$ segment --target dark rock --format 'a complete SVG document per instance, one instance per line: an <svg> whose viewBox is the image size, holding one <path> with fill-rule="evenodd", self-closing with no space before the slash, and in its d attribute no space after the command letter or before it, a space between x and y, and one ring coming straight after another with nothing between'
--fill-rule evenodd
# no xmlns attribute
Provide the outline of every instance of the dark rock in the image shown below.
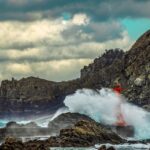
<svg viewBox="0 0 150 150"><path fill-rule="evenodd" d="M16 139L12 137L9 137L5 139L5 143L4 143L0 146L0 150L24 150L24 145L21 141L17 141Z"/></svg>
<svg viewBox="0 0 150 150"><path fill-rule="evenodd" d="M107 146L103 145L97 150L117 150L115 148L111 146L107 148L105 147Z"/></svg>
<svg viewBox="0 0 150 150"><path fill-rule="evenodd" d="M10 137L6 138L5 142L0 146L0 150L9 150L13 149L17 150L46 150L50 147L84 147L93 146L98 143L106 143L108 142L113 144L117 144L125 142L125 140L121 139L118 135L114 133L110 130L104 127L100 124L95 122L96 121L87 121L84 120L77 122L72 128L62 129L60 132L59 136L54 137L54 136L42 141L38 140L29 141L24 143L23 143L15 138Z"/></svg>
<svg viewBox="0 0 150 150"><path fill-rule="evenodd" d="M42 141L32 141L24 143L23 143L20 141L18 141L14 138L9 137L5 140L5 144L4 142L0 147L0 150L50 150L50 148L46 146L46 144Z"/></svg>
<svg viewBox="0 0 150 150"><path fill-rule="evenodd" d="M137 42L133 45L131 49L125 53L124 53L120 51L112 50L108 51L100 57L95 59L93 63L88 66L84 67L81 71L81 77L82 85L83 87L96 88L100 89L102 87L107 87L112 88L114 83L117 82L121 83L122 87L124 88L124 92L123 93L129 100L129 101L133 103L144 107L150 103L150 49L150 30L149 30L137 40Z"/></svg>
<svg viewBox="0 0 150 150"><path fill-rule="evenodd" d="M104 145L103 145L97 150L107 150L106 146Z"/></svg>
<svg viewBox="0 0 150 150"><path fill-rule="evenodd" d="M63 106L63 101L66 95L73 93L79 86L78 84L78 80L71 81L65 82L54 82L38 78L32 77L27 77L29 78L24 78L20 80L16 80L12 79L11 81L7 80L5 80L1 82L0 93L0 117L3 118L22 117L23 118L30 117L30 119L33 115L34 119L37 116L53 113L60 107Z"/></svg>
<svg viewBox="0 0 150 150"><path fill-rule="evenodd" d="M60 130L63 129L73 127L75 123L76 123L81 120L93 121L92 119L85 115L80 114L76 113L68 113L70 112L66 113L60 115L53 120L54 121L49 122L48 126L54 133L55 134L59 134Z"/></svg>
<svg viewBox="0 0 150 150"><path fill-rule="evenodd" d="M115 148L111 146L112 147L107 148L107 150L115 150Z"/></svg>
<svg viewBox="0 0 150 150"><path fill-rule="evenodd" d="M82 120L82 121L77 122L74 126L74 127L66 129L62 129L60 132L60 135L57 137L50 137L47 141L48 145L51 147L72 147L84 147L93 146L98 143L105 143L110 142L108 143L118 144L126 141L122 139L116 134L110 130L104 127L98 123L89 121Z"/></svg>
<svg viewBox="0 0 150 150"><path fill-rule="evenodd" d="M117 133L119 136L126 138L130 137L134 137L135 131L133 126L109 126L113 132Z"/></svg>
<svg viewBox="0 0 150 150"><path fill-rule="evenodd" d="M150 30L149 30L137 40L137 41L127 53L125 56L124 60L125 62L125 74L128 79L127 81L128 85L128 87L126 91L124 93L130 100L132 102L142 106L147 105L150 103L150 80Z"/></svg>
<svg viewBox="0 0 150 150"><path fill-rule="evenodd" d="M59 135L60 130L63 129L73 127L75 123L76 123L81 120L93 121L92 119L84 115L83 115L76 113L64 113L66 114L62 114L49 123L48 127L43 127L45 128L38 126L35 122L31 122L26 124L19 124L15 122L10 122L6 124L6 127L2 128L0 128L0 141L4 140L4 138L8 136L12 136L16 138L20 138L26 140L26 139L22 137L27 137L28 140L34 136L35 138L39 136L46 137L52 135Z"/></svg>

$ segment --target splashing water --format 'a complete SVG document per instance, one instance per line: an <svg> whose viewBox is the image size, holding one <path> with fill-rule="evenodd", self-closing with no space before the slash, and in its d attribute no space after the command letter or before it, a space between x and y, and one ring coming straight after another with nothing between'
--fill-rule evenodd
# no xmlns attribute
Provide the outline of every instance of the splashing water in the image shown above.
<svg viewBox="0 0 150 150"><path fill-rule="evenodd" d="M76 112L87 115L93 119L98 122L101 122L107 124L114 125L117 120L118 106L119 105L121 105L121 108L122 114L125 120L128 125L132 125L135 129L135 138L138 139L146 139L150 138L150 113L149 113L142 109L127 102L123 96L119 96L110 89L104 89L95 91L87 89L83 89L81 90L77 90L75 94L66 97L64 103L68 108L70 112Z"/></svg>
<svg viewBox="0 0 150 150"><path fill-rule="evenodd" d="M6 127L4 126L9 122L6 120L0 120L0 128Z"/></svg>

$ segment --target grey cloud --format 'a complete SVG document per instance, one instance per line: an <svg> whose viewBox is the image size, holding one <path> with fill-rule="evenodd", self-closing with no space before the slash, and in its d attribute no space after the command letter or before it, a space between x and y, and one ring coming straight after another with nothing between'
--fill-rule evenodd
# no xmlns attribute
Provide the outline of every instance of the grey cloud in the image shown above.
<svg viewBox="0 0 150 150"><path fill-rule="evenodd" d="M117 0L106 0L108 1L100 0L72 0L68 1L64 0L47 0L43 1L39 0L38 1L34 0L32 1L26 0L26 2L21 4L17 4L20 3L16 0L1 0L0 3L0 13L2 14L0 17L1 20L7 20L12 19L21 20L25 20L30 19L28 20L40 19L40 17L38 16L31 15L32 13L39 12L41 13L41 17L47 17L51 16L55 18L56 17L60 16L63 12L68 12L72 14L79 13L83 12L95 18L95 20L102 20L112 18L133 17L150 17L150 1L148 0L127 0L123 1ZM24 0L19 0L22 1ZM13 3L11 2L14 1Z"/></svg>
<svg viewBox="0 0 150 150"><path fill-rule="evenodd" d="M109 21L107 22L92 22L89 24L85 26L74 26L68 29L63 31L62 34L63 35L65 39L69 39L74 38L74 42L75 41L79 43L85 41L87 42L93 40L91 41L102 42L114 39L121 38L122 35L120 34L122 33L124 29L123 28L118 22L113 22ZM81 36L85 34L85 38L82 37L84 36ZM86 36L87 34L87 38Z"/></svg>
<svg viewBox="0 0 150 150"><path fill-rule="evenodd" d="M73 79L79 77L80 71L81 68L85 65L91 62L91 60L87 59L84 59L80 60L71 60L53 61L46 62L32 63L21 63L16 65L15 63L11 63L6 62L2 64L0 64L1 71L0 74L0 81L4 79L10 79L13 77L19 79L23 77L32 76L36 76L50 80L59 81ZM68 68L66 71L66 67Z"/></svg>
<svg viewBox="0 0 150 150"><path fill-rule="evenodd" d="M10 78L12 76L19 78L23 76L28 76L32 75L54 80L64 80L78 77L80 68L89 62L85 61L80 64L80 59L86 60L95 58L102 53L105 48L113 48L117 47L122 48L129 46L130 42L128 35L124 35L124 30L120 24L118 24L117 19L124 17L150 17L150 0L128 0L124 1L118 0L109 0L105 1L99 0L34 0L0 0L0 11L1 31L3 30L5 34L1 34L0 47L0 79L6 77ZM71 25L61 30L62 27L57 27L62 24L60 17L64 12L69 13L72 18L74 14L81 13L87 14L91 19L90 23L86 25ZM23 68L27 69L20 72L14 72L20 70L20 66L12 66L18 70L10 71L9 72L8 65L13 64L24 64L28 64ZM8 53L12 50L15 50L15 53ZM52 68L55 66L62 66L59 68ZM32 49L37 49L37 51L32 51ZM2 21L7 22L3 25ZM67 65L69 61L69 68ZM66 65L68 69L66 72ZM3 27L7 24L6 28ZM56 21L60 20L60 22ZM74 61L70 60L74 59Z"/></svg>

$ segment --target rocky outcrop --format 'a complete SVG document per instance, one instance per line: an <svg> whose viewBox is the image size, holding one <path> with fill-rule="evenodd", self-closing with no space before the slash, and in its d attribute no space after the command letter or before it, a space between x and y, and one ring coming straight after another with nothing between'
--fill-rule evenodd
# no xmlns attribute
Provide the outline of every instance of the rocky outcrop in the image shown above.
<svg viewBox="0 0 150 150"><path fill-rule="evenodd" d="M9 122L7 123L5 128L9 129L7 128L11 129L18 128L38 128L39 126L34 122L30 122L26 124L19 124L15 122Z"/></svg>
<svg viewBox="0 0 150 150"><path fill-rule="evenodd" d="M119 77L122 82L123 85L126 84L126 80L124 74L123 76L124 64L123 58L124 60L124 55L125 55L123 51L118 49L114 49L106 51L101 57L95 59L93 63L88 66L84 67L81 71L81 76L82 86L88 88L101 89L99 88L106 87L112 87L114 83L114 81L117 81Z"/></svg>
<svg viewBox="0 0 150 150"><path fill-rule="evenodd" d="M8 137L6 138L4 143L0 146L0 150L8 150L12 149L25 150L43 150L50 147L86 147L93 146L98 143L106 143L108 142L113 144L117 144L125 142L126 141L122 139L116 134L110 130L104 127L100 124L95 122L96 121L92 121L80 120L82 121L78 121L73 127L65 129L60 130L60 132L59 136L51 137L46 140L40 141L41 140L36 140L30 141L23 143L20 141L16 140L16 138L10 137Z"/></svg>
<svg viewBox="0 0 150 150"><path fill-rule="evenodd" d="M105 145L103 145L97 150L115 150L115 148L111 146L107 148Z"/></svg>
<svg viewBox="0 0 150 150"><path fill-rule="evenodd" d="M51 113L63 105L63 101L66 95L74 93L77 89L86 88L99 89L103 87L107 87L111 88L114 86L114 82L120 82L125 89L123 94L132 102L145 108L149 106L150 100L150 40L150 29L142 36L136 42L129 51L125 52L119 49L114 49L108 50L100 57L95 59L93 63L88 66L85 66L81 71L81 78L70 81L62 82L54 82L41 79L33 77L24 78L18 81L13 78L11 81L6 80L1 82L0 93L0 118L15 116L19 117L24 116L28 116L32 114L33 116L40 115L47 113Z"/></svg>
<svg viewBox="0 0 150 150"><path fill-rule="evenodd" d="M63 129L71 127L73 127L75 123L76 123L81 120L93 121L92 119L85 115L80 114L76 113L64 113L66 114L62 114L54 119L54 120L49 122L48 127L49 128L55 133L52 134L57 134L55 135L59 134L60 130Z"/></svg>
<svg viewBox="0 0 150 150"><path fill-rule="evenodd" d="M96 122L87 116L76 113L64 113L66 114L61 114L61 115L57 117L53 120L49 122L48 127L41 127L36 124L37 123L32 122L25 124L18 124L15 122L11 122L7 123L6 127L2 128L0 128L0 142L2 142L5 138L9 136L14 137L18 139L22 139L23 141L27 141L35 139L39 139L39 137L43 137L41 138L45 139L50 136L58 136L60 132L60 130L73 128L74 126L74 125L83 120L94 124ZM103 125L104 124L99 124L101 127L102 128L113 131L115 133L121 136L122 137L133 137L134 133L134 130L129 126L122 127Z"/></svg>
<svg viewBox="0 0 150 150"><path fill-rule="evenodd" d="M50 150L50 148L45 145L43 141L35 141L23 143L22 141L16 140L17 139L12 137L8 137L4 140L6 141L0 146L0 150Z"/></svg>
<svg viewBox="0 0 150 150"><path fill-rule="evenodd" d="M83 115L76 113L64 113L66 114L61 114L61 115L57 117L53 120L49 122L48 127L42 127L38 126L35 122L31 122L26 124L19 124L15 122L8 122L4 128L0 128L0 142L2 141L8 136L14 137L18 139L23 139L21 140L25 141L33 139L38 139L39 137L40 136L44 138L45 138L52 135L59 135L60 130L63 129L73 127L75 123L76 123L81 120L85 120L93 122L94 120L84 115Z"/></svg>
<svg viewBox="0 0 150 150"><path fill-rule="evenodd" d="M0 89L0 118L23 117L35 116L34 117L44 114L47 114L55 112L59 107L63 106L63 101L66 95L73 93L78 87L80 87L78 84L78 80L75 80L66 82L62 82L56 83L58 82L53 82L38 78L32 77L27 77L29 78L24 78L20 80L15 80L14 78L10 81L8 80L2 81Z"/></svg>
<svg viewBox="0 0 150 150"><path fill-rule="evenodd" d="M115 144L121 143L126 141L122 139L116 134L110 130L93 121L94 122L82 120L78 122L71 128L63 129L60 131L60 135L57 137L50 137L47 141L48 145L51 147L72 147L86 147L93 146L98 143L107 143L107 142Z"/></svg>
<svg viewBox="0 0 150 150"><path fill-rule="evenodd" d="M150 102L150 52L150 30L138 39L136 43L132 46L130 50L125 53L121 51L116 50L112 50L108 51L100 57L94 60L94 62L88 66L83 68L81 71L81 78L84 87L95 88L108 87L112 88L115 82L117 82L121 83L122 87L125 89L123 93L127 98L128 96L129 101L133 103L144 107L144 108L148 108L150 106L148 106Z"/></svg>
<svg viewBox="0 0 150 150"><path fill-rule="evenodd" d="M140 37L137 41L127 53L125 56L124 60L125 62L125 74L127 78L128 88L125 92L125 95L134 103L136 103L143 106L146 105L150 104L150 30Z"/></svg>
<svg viewBox="0 0 150 150"><path fill-rule="evenodd" d="M101 70L106 68L111 67L112 64L119 61L123 58L124 54L123 50L119 49L109 49L111 50L106 50L104 54L98 58L95 59L92 64L87 65L89 66L84 66L83 70L82 68L81 71L81 78L85 78L83 77L94 75L94 74L99 72Z"/></svg>

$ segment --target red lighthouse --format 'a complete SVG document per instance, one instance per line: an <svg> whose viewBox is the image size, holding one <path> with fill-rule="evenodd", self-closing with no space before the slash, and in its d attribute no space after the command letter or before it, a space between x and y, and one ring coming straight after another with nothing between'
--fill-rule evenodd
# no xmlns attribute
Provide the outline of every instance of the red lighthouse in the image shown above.
<svg viewBox="0 0 150 150"><path fill-rule="evenodd" d="M124 119L121 109L121 100L120 102L117 109L118 109L117 112L118 110L117 118L117 122L115 124L118 126L126 126L127 124ZM113 90L116 94L120 95L123 90L123 89L120 84L117 84L113 89Z"/></svg>

